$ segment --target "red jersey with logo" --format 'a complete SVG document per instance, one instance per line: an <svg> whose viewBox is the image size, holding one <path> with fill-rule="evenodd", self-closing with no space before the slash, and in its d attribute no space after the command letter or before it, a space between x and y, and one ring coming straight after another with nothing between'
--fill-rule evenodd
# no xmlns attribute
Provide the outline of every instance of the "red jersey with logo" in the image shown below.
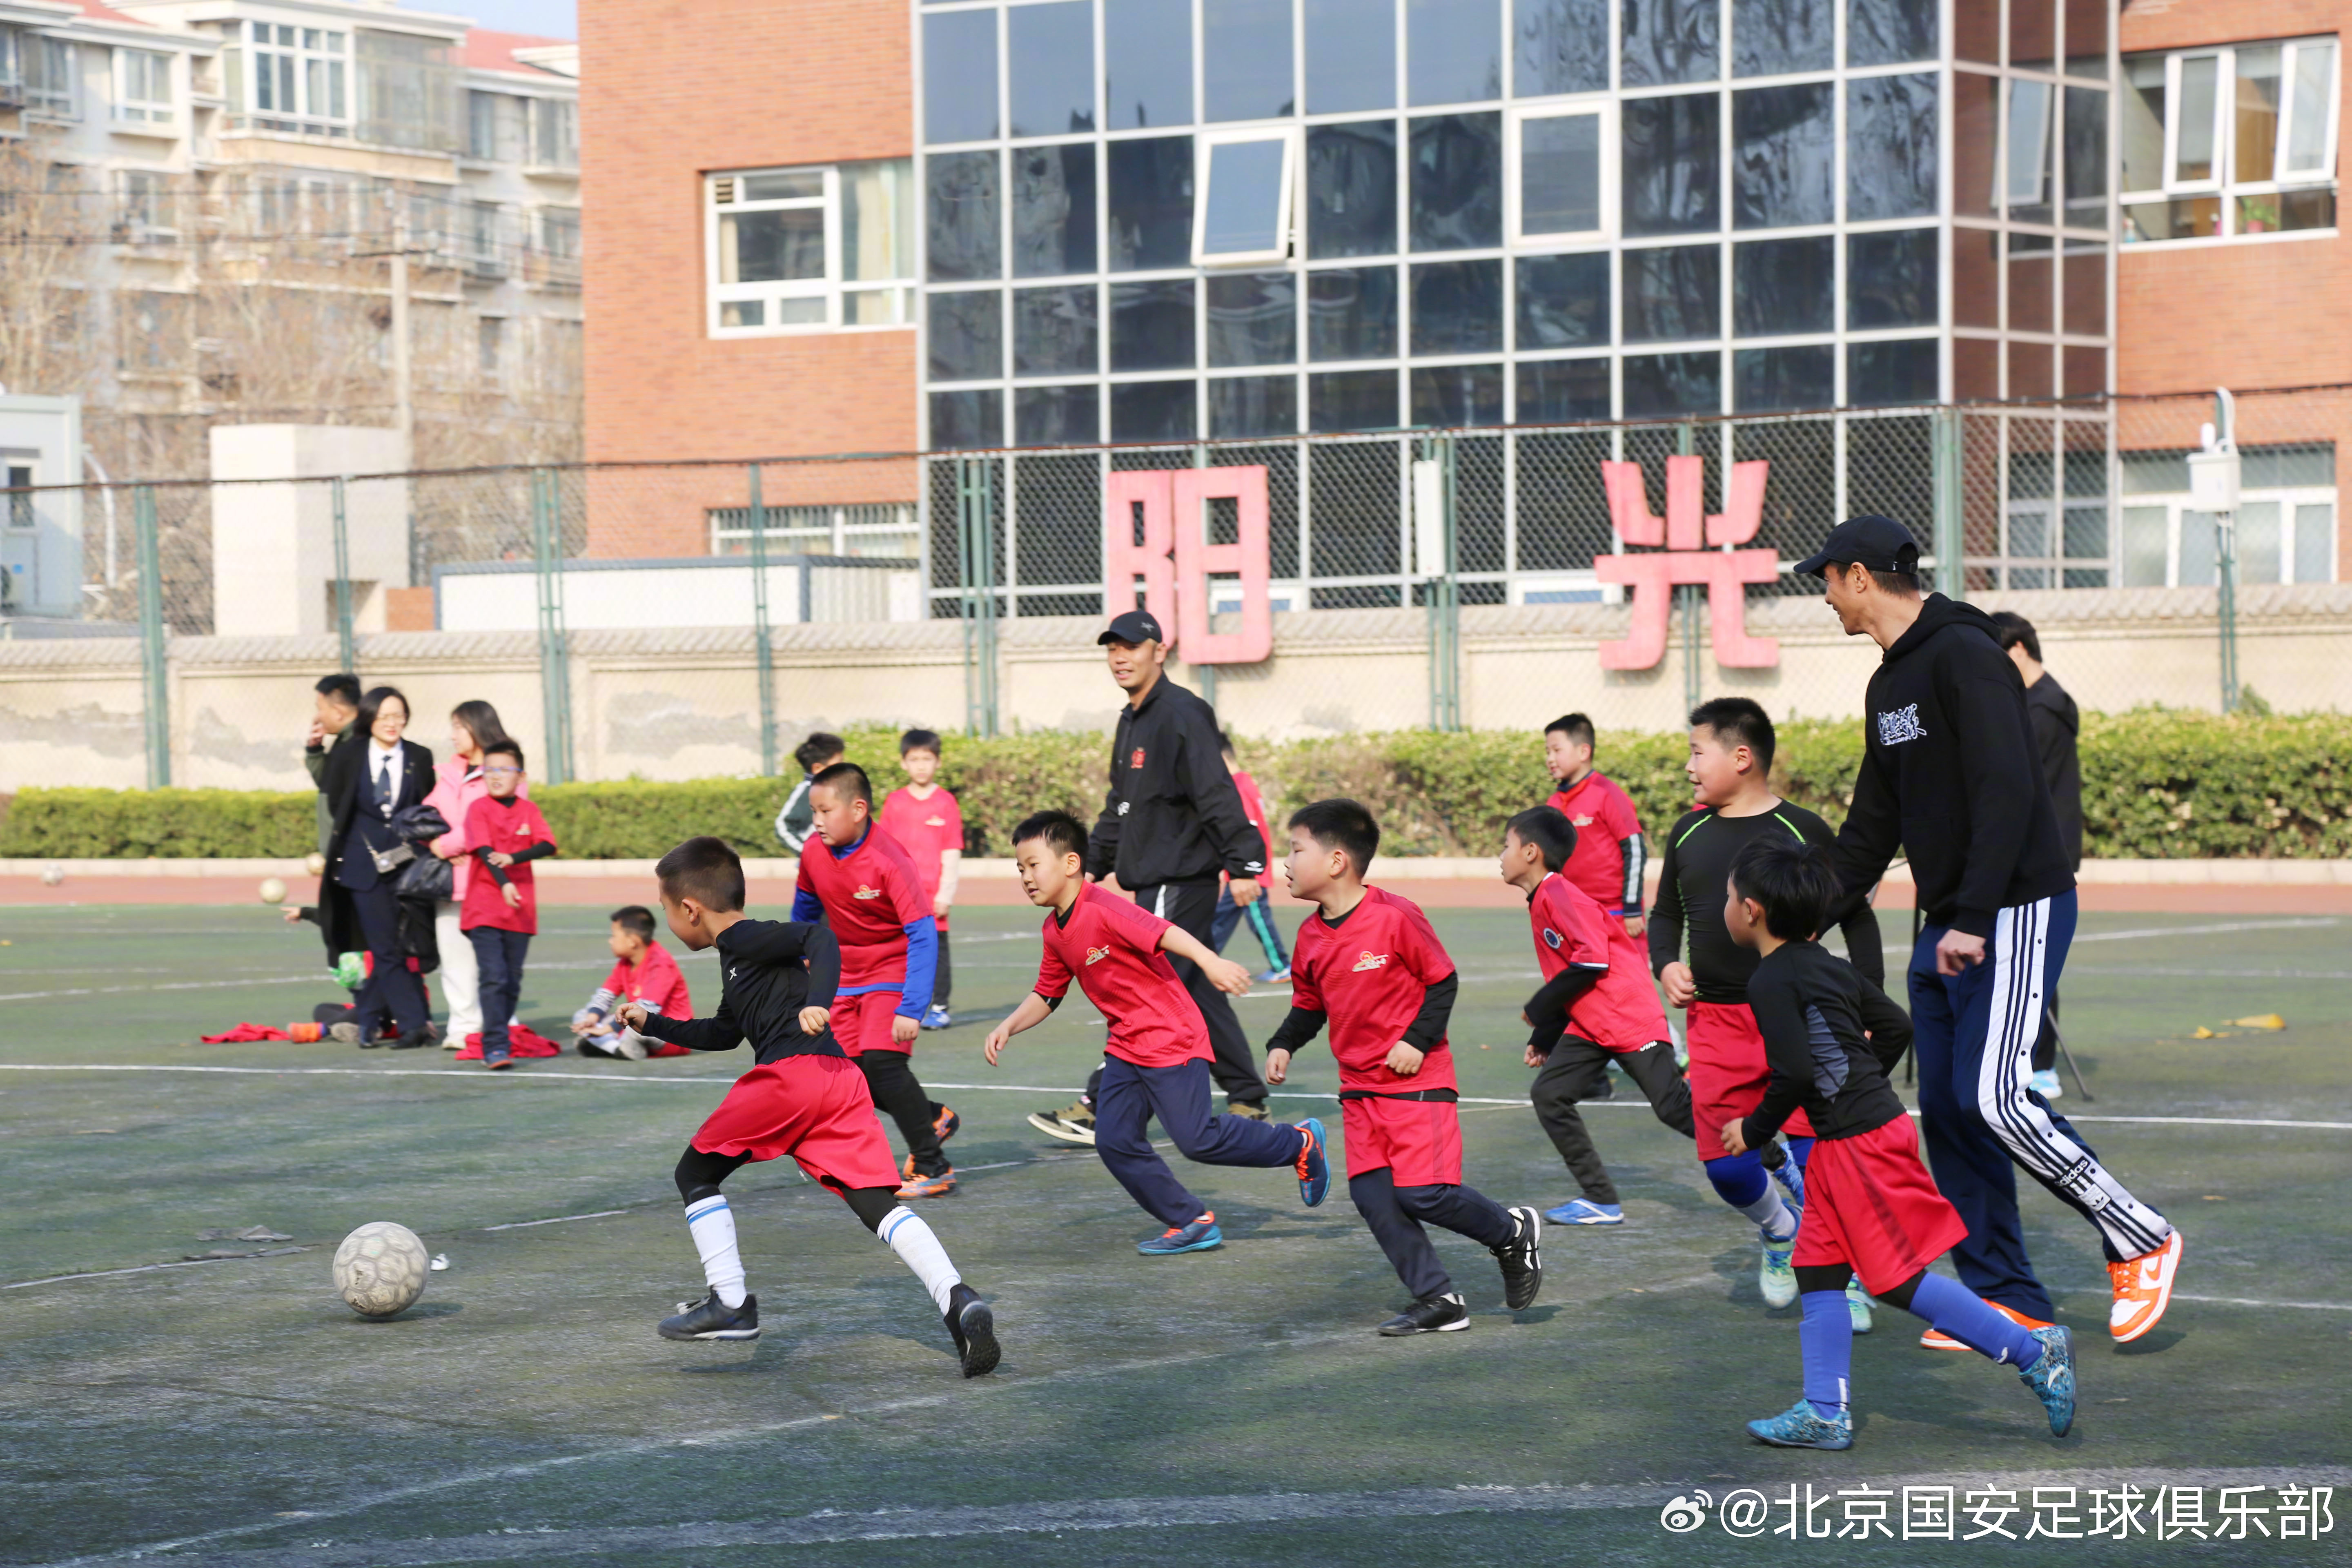
<svg viewBox="0 0 2352 1568"><path fill-rule="evenodd" d="M1251 774L1246 772L1236 772L1232 775L1241 798L1245 816L1257 830L1265 846L1264 863L1266 868L1255 879L1263 887L1272 887L1272 869L1277 858L1262 796Z"/></svg>
<svg viewBox="0 0 2352 1568"><path fill-rule="evenodd" d="M1141 1068L1167 1068L1212 1058L1205 1022L1158 943L1172 924L1090 883L1083 886L1066 918L1049 912L1043 924L1044 949L1035 993L1047 1000L1065 996L1074 977L1108 1023L1108 1053Z"/></svg>
<svg viewBox="0 0 2352 1568"><path fill-rule="evenodd" d="M1562 873L1607 913L1614 916L1625 911L1625 871L1621 847L1624 839L1641 834L1641 825L1631 799L1617 783L1594 771L1574 784L1559 790L1545 803L1561 811L1577 829L1577 845Z"/></svg>
<svg viewBox="0 0 2352 1568"><path fill-rule="evenodd" d="M633 966L627 960L619 960L604 983L603 989L616 998L635 1001L650 1014L678 1019L690 1019L694 1016L687 983L674 958L656 943L648 943L643 960Z"/></svg>
<svg viewBox="0 0 2352 1568"><path fill-rule="evenodd" d="M906 849L915 867L928 908L934 907L943 879L943 853L962 851L964 840L963 822L954 795L943 788L935 788L928 798L917 799L910 787L902 787L887 795L878 819L881 827ZM936 921L940 930L947 930L949 920L943 916Z"/></svg>
<svg viewBox="0 0 2352 1568"><path fill-rule="evenodd" d="M537 806L519 795L502 799L486 795L468 808L462 832L469 852L478 849L515 855L537 842L553 843L551 832ZM536 933L536 898L532 863L525 862L504 868L504 875L520 890L520 903L509 908L499 884L486 864L478 866L482 874L470 878L460 910L460 931L486 928L529 933Z"/></svg>
<svg viewBox="0 0 2352 1568"><path fill-rule="evenodd" d="M797 891L817 900L842 950L841 992L901 984L906 980L908 925L930 917L931 905L912 859L896 838L871 825L856 845L841 857L814 835L804 846L798 863Z"/></svg>
<svg viewBox="0 0 2352 1568"><path fill-rule="evenodd" d="M1547 983L1572 965L1602 967L1606 972L1575 1001L1570 1011L1570 1030L1612 1051L1637 1051L1661 1037L1653 1020L1660 1007L1645 970L1614 962L1607 927L1609 921L1600 905L1559 872L1546 877L1528 903L1538 964Z"/></svg>
<svg viewBox="0 0 2352 1568"><path fill-rule="evenodd" d="M1449 1044L1442 1039L1427 1052L1419 1073L1406 1078L1388 1068L1385 1059L1421 1011L1427 988L1454 973L1455 967L1418 905L1377 887L1367 887L1363 900L1334 924L1318 911L1301 927L1292 963L1293 1007L1327 1014L1328 1037L1344 1089L1392 1092L1457 1088Z"/></svg>

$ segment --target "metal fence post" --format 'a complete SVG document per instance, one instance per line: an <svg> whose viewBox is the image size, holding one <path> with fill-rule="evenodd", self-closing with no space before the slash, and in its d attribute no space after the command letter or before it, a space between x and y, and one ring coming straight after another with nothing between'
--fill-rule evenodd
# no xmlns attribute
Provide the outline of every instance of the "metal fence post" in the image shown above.
<svg viewBox="0 0 2352 1568"><path fill-rule="evenodd" d="M2221 710L2226 714L2235 711L2241 700L2235 605L2238 569L2234 543L2234 512L2224 511L2214 513L2217 552L2218 612L2221 671Z"/></svg>
<svg viewBox="0 0 2352 1568"><path fill-rule="evenodd" d="M347 476L337 476L331 482L335 613L339 645L341 672L356 677L356 664L347 518Z"/></svg>
<svg viewBox="0 0 2352 1568"><path fill-rule="evenodd" d="M1934 584L1937 590L1954 599L1961 598L1965 588L1963 479L1964 475L1963 411L1948 404L1936 409L1932 425L1933 549L1937 561Z"/></svg>
<svg viewBox="0 0 2352 1568"><path fill-rule="evenodd" d="M139 604L142 645L142 684L147 786L152 789L169 787L172 782L167 654L157 513L152 488L142 485L134 491L134 521L139 582Z"/></svg>
<svg viewBox="0 0 2352 1568"><path fill-rule="evenodd" d="M1462 730L1461 663L1456 510L1457 447L1452 436L1422 437L1416 444L1414 510L1417 574L1423 579L1429 626L1430 728L1444 732Z"/></svg>
<svg viewBox="0 0 2352 1568"><path fill-rule="evenodd" d="M1697 584L1677 586L1681 625L1680 628L1685 691L1685 711L1695 710L1704 699L1701 670L1699 625L1703 590ZM1676 452L1681 457L1696 456L1695 425L1685 421L1677 426Z"/></svg>
<svg viewBox="0 0 2352 1568"><path fill-rule="evenodd" d="M998 613L994 579L994 523L992 477L988 458L958 458L957 476L960 581L967 700L967 730L975 736L992 737L998 733Z"/></svg>
<svg viewBox="0 0 2352 1568"><path fill-rule="evenodd" d="M770 610L768 593L768 557L761 467L754 462L748 469L749 527L753 589L755 654L763 775L775 776L779 767ZM808 579L805 566L800 574L803 583Z"/></svg>
<svg viewBox="0 0 2352 1568"><path fill-rule="evenodd" d="M562 542L557 474L535 468L531 472L533 528L546 755L541 769L548 784L570 783L574 772L566 635L563 619Z"/></svg>

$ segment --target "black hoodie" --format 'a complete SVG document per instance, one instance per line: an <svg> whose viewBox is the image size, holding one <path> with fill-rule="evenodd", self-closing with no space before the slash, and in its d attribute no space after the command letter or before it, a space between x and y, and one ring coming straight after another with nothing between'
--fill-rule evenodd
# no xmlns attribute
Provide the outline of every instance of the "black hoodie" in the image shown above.
<svg viewBox="0 0 2352 1568"><path fill-rule="evenodd" d="M1864 718L1865 754L1834 853L1844 897L1840 915L1878 881L1898 847L1906 854L1926 920L1976 936L1990 936L1999 910L2063 893L2075 883L2033 743L2021 678L1997 641L1989 617L1971 605L1930 594L1916 623L1888 648L1869 683Z"/></svg>

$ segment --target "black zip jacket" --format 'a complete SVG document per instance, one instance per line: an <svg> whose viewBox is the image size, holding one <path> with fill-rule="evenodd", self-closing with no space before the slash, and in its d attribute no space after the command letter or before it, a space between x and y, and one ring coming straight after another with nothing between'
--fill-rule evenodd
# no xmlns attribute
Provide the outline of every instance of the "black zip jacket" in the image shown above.
<svg viewBox="0 0 2352 1568"><path fill-rule="evenodd" d="M1215 712L1203 700L1161 676L1140 705L1122 708L1116 730L1106 805L1090 837L1086 863L1090 876L1113 873L1130 892L1162 883L1213 882L1222 869L1238 879L1256 878L1265 868L1265 841L1248 819L1236 786L1223 766Z"/></svg>
<svg viewBox="0 0 2352 1568"><path fill-rule="evenodd" d="M749 1038L761 1066L794 1054L846 1057L828 1028L813 1035L803 1032L797 1014L805 1006L830 1007L839 982L840 951L835 936L822 924L744 920L720 931L714 943L721 963L722 994L715 1016L684 1021L649 1015L640 1032L652 1037L697 1050L729 1050Z"/></svg>
<svg viewBox="0 0 2352 1568"><path fill-rule="evenodd" d="M2021 678L1995 638L1989 617L1973 606L1929 594L1916 624L1887 649L1869 683L1864 717L1865 749L1850 810L1836 840L1836 863L1843 895L1829 919L1841 923L1880 879L1898 847L1906 855L1927 921L1980 937L1990 934L1998 910L2063 893L2075 885L2032 740Z"/></svg>
<svg viewBox="0 0 2352 1568"><path fill-rule="evenodd" d="M2080 714L2071 695L2047 672L2026 690L2026 701L2037 752L2071 869L2078 872L2083 856L2084 820L2078 745Z"/></svg>
<svg viewBox="0 0 2352 1568"><path fill-rule="evenodd" d="M1770 1078L1761 1103L1742 1123L1742 1135L1750 1149L1762 1147L1797 1108L1804 1109L1818 1138L1835 1140L1867 1133L1907 1114L1886 1076L1911 1041L1913 1030L1907 1016L1852 966L1811 941L1791 941L1763 959L1748 982L1748 1000L1764 1043Z"/></svg>

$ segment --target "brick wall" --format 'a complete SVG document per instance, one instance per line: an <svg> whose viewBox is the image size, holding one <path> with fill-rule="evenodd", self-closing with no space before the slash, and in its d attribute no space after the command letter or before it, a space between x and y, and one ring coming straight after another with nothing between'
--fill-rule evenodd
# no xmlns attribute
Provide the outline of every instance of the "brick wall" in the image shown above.
<svg viewBox="0 0 2352 1568"><path fill-rule="evenodd" d="M592 462L627 462L854 451L910 451L917 442L913 330L714 341L707 336L700 177L706 171L909 155L912 146L908 9L891 0L583 0L581 6L586 455ZM692 555L709 550L700 505L590 510L589 554L601 556ZM857 469L867 489L845 495L840 474L778 468L763 476L767 500L911 500L917 492L911 464Z"/></svg>
<svg viewBox="0 0 2352 1568"><path fill-rule="evenodd" d="M2117 385L2125 393L2176 392L2229 385L2232 390L2352 383L2352 236L2258 241L2165 250L2124 247L2117 262ZM2338 33L2352 35L2352 8L2340 0L2137 0L2122 14L2120 45L2124 53ZM2267 405L2260 440L2331 439L2336 444L2339 484L2352 475L2352 399L2325 395L2291 409L2273 400ZM2338 576L2352 561L2352 520L2338 504Z"/></svg>

